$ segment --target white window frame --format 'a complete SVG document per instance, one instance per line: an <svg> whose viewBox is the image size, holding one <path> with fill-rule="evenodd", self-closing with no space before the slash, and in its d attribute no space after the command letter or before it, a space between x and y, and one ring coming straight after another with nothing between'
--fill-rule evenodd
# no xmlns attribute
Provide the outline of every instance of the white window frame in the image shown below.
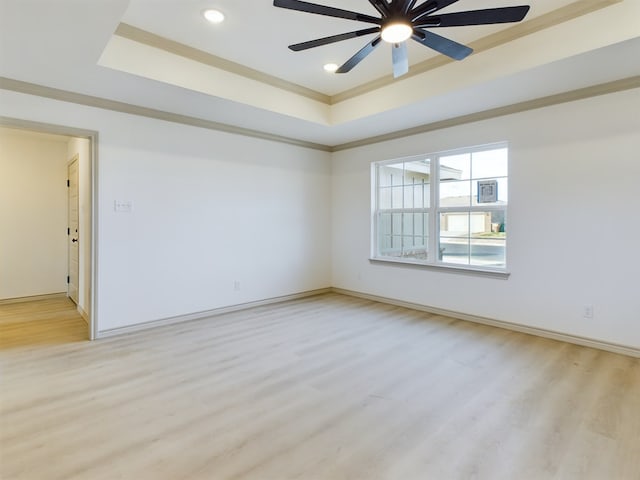
<svg viewBox="0 0 640 480"><path fill-rule="evenodd" d="M509 274L507 270L507 241L505 237L505 261L503 267L454 263L442 261L439 253L440 245L440 213L465 213L503 211L506 224L508 213L508 204L487 204L443 207L439 206L440 190L440 158L447 156L478 153L484 151L506 148L508 153L508 142L500 142L479 146L469 147L373 162L371 166L372 192L371 225L371 245L370 260L376 262L387 262L391 264L415 265L422 267L452 270L460 272L507 278ZM410 208L394 209L378 209L380 189L379 166L412 162L425 159L430 159L430 201L428 207L414 209ZM429 218L428 223L428 239L427 246L428 258L424 260L383 255L379 254L379 219L382 213L427 213ZM481 178L473 178L472 181L485 180ZM509 183L509 173L507 172L507 183Z"/></svg>

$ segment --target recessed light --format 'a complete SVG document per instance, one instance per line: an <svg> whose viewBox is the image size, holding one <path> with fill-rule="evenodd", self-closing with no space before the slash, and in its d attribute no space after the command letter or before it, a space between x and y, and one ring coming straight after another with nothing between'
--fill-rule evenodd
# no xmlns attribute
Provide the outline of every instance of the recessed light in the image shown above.
<svg viewBox="0 0 640 480"><path fill-rule="evenodd" d="M338 65L334 63L328 63L323 66L324 70L330 73L334 73L338 68Z"/></svg>
<svg viewBox="0 0 640 480"><path fill-rule="evenodd" d="M223 13L218 10L212 9L208 9L203 12L203 16L210 22L216 24L218 24L224 21L225 17Z"/></svg>

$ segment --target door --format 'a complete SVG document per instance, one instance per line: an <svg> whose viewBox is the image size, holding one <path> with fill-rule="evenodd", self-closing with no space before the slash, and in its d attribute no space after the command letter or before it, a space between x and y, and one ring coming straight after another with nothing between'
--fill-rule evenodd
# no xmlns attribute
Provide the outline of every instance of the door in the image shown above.
<svg viewBox="0 0 640 480"><path fill-rule="evenodd" d="M68 288L67 295L78 305L79 271L79 245L80 241L79 234L79 199L78 176L78 158L76 156L68 165L68 232L68 280L67 278Z"/></svg>

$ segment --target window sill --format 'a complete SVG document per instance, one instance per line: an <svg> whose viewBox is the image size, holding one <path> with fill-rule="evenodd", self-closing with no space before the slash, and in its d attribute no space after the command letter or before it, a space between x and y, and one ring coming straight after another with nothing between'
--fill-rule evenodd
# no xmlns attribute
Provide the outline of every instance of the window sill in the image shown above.
<svg viewBox="0 0 640 480"><path fill-rule="evenodd" d="M480 267L443 264L428 264L420 262L405 260L381 258L369 258L370 263L376 263L393 265L403 267L419 268L444 272L500 279L508 279L511 272L495 269L487 269Z"/></svg>

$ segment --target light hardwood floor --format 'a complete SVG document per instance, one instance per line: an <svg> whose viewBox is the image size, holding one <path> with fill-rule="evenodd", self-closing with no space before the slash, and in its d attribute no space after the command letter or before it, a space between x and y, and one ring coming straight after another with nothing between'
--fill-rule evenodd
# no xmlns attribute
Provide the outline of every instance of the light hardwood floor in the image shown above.
<svg viewBox="0 0 640 480"><path fill-rule="evenodd" d="M329 294L87 343L85 323L66 299L0 306L1 427L0 477L5 480L195 479L318 480L579 479L640 480L640 360L611 353L335 294Z"/></svg>

